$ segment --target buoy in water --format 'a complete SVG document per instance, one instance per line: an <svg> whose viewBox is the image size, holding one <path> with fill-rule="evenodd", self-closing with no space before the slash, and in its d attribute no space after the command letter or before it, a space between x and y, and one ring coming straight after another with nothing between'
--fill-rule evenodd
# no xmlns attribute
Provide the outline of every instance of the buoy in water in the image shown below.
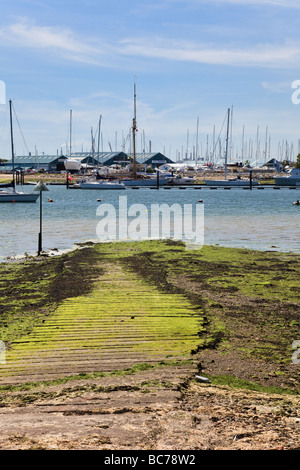
<svg viewBox="0 0 300 470"><path fill-rule="evenodd" d="M48 199L48 202L53 202L53 200L52 199Z"/></svg>

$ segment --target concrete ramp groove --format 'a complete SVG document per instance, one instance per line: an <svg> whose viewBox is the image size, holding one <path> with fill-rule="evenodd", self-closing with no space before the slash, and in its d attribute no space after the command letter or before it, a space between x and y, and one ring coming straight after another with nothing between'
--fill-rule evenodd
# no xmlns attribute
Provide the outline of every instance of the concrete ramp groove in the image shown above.
<svg viewBox="0 0 300 470"><path fill-rule="evenodd" d="M160 361L176 361L190 358L192 350L196 349L199 341L199 333L203 329L201 313L182 294L164 293L131 271L126 270L115 262L105 264L105 271L95 283L92 292L86 295L65 299L57 308L54 313L27 335L21 337L12 343L10 348L6 353L6 363L0 366L1 384L46 380L84 373L112 371L129 368L136 364L147 363L156 363Z"/></svg>

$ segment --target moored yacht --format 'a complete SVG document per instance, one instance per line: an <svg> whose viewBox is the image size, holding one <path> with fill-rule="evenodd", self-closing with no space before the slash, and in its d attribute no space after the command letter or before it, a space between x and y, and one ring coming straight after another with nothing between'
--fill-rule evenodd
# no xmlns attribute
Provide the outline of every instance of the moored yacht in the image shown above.
<svg viewBox="0 0 300 470"><path fill-rule="evenodd" d="M225 163L225 179L221 180L204 180L207 186L211 186L218 187L218 186L225 187L250 187L258 185L258 181L252 178L248 180L246 179L241 179L240 177L229 179L227 179L228 163L227 164L228 156L228 144L229 138L230 116L230 109L228 109L227 116L227 131L226 140Z"/></svg>
<svg viewBox="0 0 300 470"><path fill-rule="evenodd" d="M78 184L81 189L92 189L113 190L120 190L125 189L125 185L121 182L117 181L117 182L108 181L104 180L100 180L92 181L84 180Z"/></svg>
<svg viewBox="0 0 300 470"><path fill-rule="evenodd" d="M131 187L152 187L157 186L157 183L158 183L159 186L163 186L169 183L170 179L170 178L163 177L159 176L159 181L157 182L157 177L155 176L156 177L144 178L126 178L120 181L126 186Z"/></svg>
<svg viewBox="0 0 300 470"><path fill-rule="evenodd" d="M288 176L276 177L275 178L275 184L279 186L300 186L300 169L296 168L293 168L289 171Z"/></svg>
<svg viewBox="0 0 300 470"><path fill-rule="evenodd" d="M10 116L11 138L12 164L12 182L7 184L0 185L0 189L5 188L6 189L0 190L0 203L13 202L11 203L24 202L22 203L31 202L36 202L40 194L38 193L30 193L20 192L15 190L15 179L14 156L13 132L12 119L12 100L9 101L10 107ZM11 188L9 190L6 188Z"/></svg>
<svg viewBox="0 0 300 470"><path fill-rule="evenodd" d="M250 180L238 178L231 178L233 179L215 180L205 180L205 184L208 186L212 186L217 187L219 186L224 187L224 186L231 187L249 187L250 185ZM256 186L258 185L258 181L254 179L253 179L251 184L253 185L251 186Z"/></svg>

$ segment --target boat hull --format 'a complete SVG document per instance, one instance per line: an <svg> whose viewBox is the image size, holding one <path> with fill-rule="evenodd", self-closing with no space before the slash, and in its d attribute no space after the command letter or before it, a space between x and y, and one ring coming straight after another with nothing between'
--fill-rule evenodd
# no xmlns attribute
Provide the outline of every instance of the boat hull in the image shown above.
<svg viewBox="0 0 300 470"><path fill-rule="evenodd" d="M280 186L300 186L300 178L290 177L277 177L279 178L275 178L275 185Z"/></svg>
<svg viewBox="0 0 300 470"><path fill-rule="evenodd" d="M196 182L194 178L180 178L176 179L176 178L171 180L170 184L175 185L195 185L196 183Z"/></svg>
<svg viewBox="0 0 300 470"><path fill-rule="evenodd" d="M27 203L32 202L32 203L36 202L40 194L38 193L8 193L2 192L4 193L0 193L0 203L10 203L8 202L15 203Z"/></svg>
<svg viewBox="0 0 300 470"><path fill-rule="evenodd" d="M67 171L80 171L81 167L81 162L76 160L68 159L64 161L64 166Z"/></svg>
<svg viewBox="0 0 300 470"><path fill-rule="evenodd" d="M154 177L153 179L137 180L123 180L124 185L130 187L136 187L134 186L141 187L156 187L157 185L157 181ZM169 183L169 179L164 178L160 178L159 181L159 186L163 186Z"/></svg>
<svg viewBox="0 0 300 470"><path fill-rule="evenodd" d="M90 182L84 182L79 185L81 189L93 189L98 190L96 189L107 190L124 190L125 188L126 187L122 184L118 183L110 183Z"/></svg>
<svg viewBox="0 0 300 470"><path fill-rule="evenodd" d="M208 186L221 187L250 187L250 182L246 180L205 180L205 184ZM252 186L257 186L259 182L255 181L252 181Z"/></svg>

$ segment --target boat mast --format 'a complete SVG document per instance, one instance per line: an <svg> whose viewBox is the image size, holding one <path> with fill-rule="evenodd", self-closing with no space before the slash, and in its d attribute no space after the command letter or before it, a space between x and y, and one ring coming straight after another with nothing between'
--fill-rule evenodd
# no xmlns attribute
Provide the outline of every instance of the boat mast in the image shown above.
<svg viewBox="0 0 300 470"><path fill-rule="evenodd" d="M97 166L98 166L100 158L100 138L101 122L102 116L101 114L99 118L98 129L98 142L97 155L97 159L98 163Z"/></svg>
<svg viewBox="0 0 300 470"><path fill-rule="evenodd" d="M225 179L227 176L227 167L228 149L229 132L230 114L230 108L228 108L227 126L226 146L225 157Z"/></svg>
<svg viewBox="0 0 300 470"><path fill-rule="evenodd" d="M92 166L94 171L94 159L95 149L94 144L95 142L93 134L93 127L91 127L91 136L92 152Z"/></svg>
<svg viewBox="0 0 300 470"><path fill-rule="evenodd" d="M230 132L230 155L229 153L230 157L230 161L231 163L232 155L233 146L232 139L232 133L233 117L233 105L231 108L231 115Z"/></svg>
<svg viewBox="0 0 300 470"><path fill-rule="evenodd" d="M72 110L70 110L70 157L71 159L72 151Z"/></svg>
<svg viewBox="0 0 300 470"><path fill-rule="evenodd" d="M12 162L12 167L13 185L13 189L15 189L15 176L14 159L14 151L13 134L12 116L12 102L10 99L9 103L10 107L10 120L11 138L11 144Z"/></svg>
<svg viewBox="0 0 300 470"><path fill-rule="evenodd" d="M199 116L197 119L197 124L196 141L196 148L195 165L195 169L197 169L198 157L198 142L199 126Z"/></svg>
<svg viewBox="0 0 300 470"><path fill-rule="evenodd" d="M136 127L136 85L134 82L134 109L133 128L133 167L133 171L134 177L136 174L136 145L135 141Z"/></svg>

